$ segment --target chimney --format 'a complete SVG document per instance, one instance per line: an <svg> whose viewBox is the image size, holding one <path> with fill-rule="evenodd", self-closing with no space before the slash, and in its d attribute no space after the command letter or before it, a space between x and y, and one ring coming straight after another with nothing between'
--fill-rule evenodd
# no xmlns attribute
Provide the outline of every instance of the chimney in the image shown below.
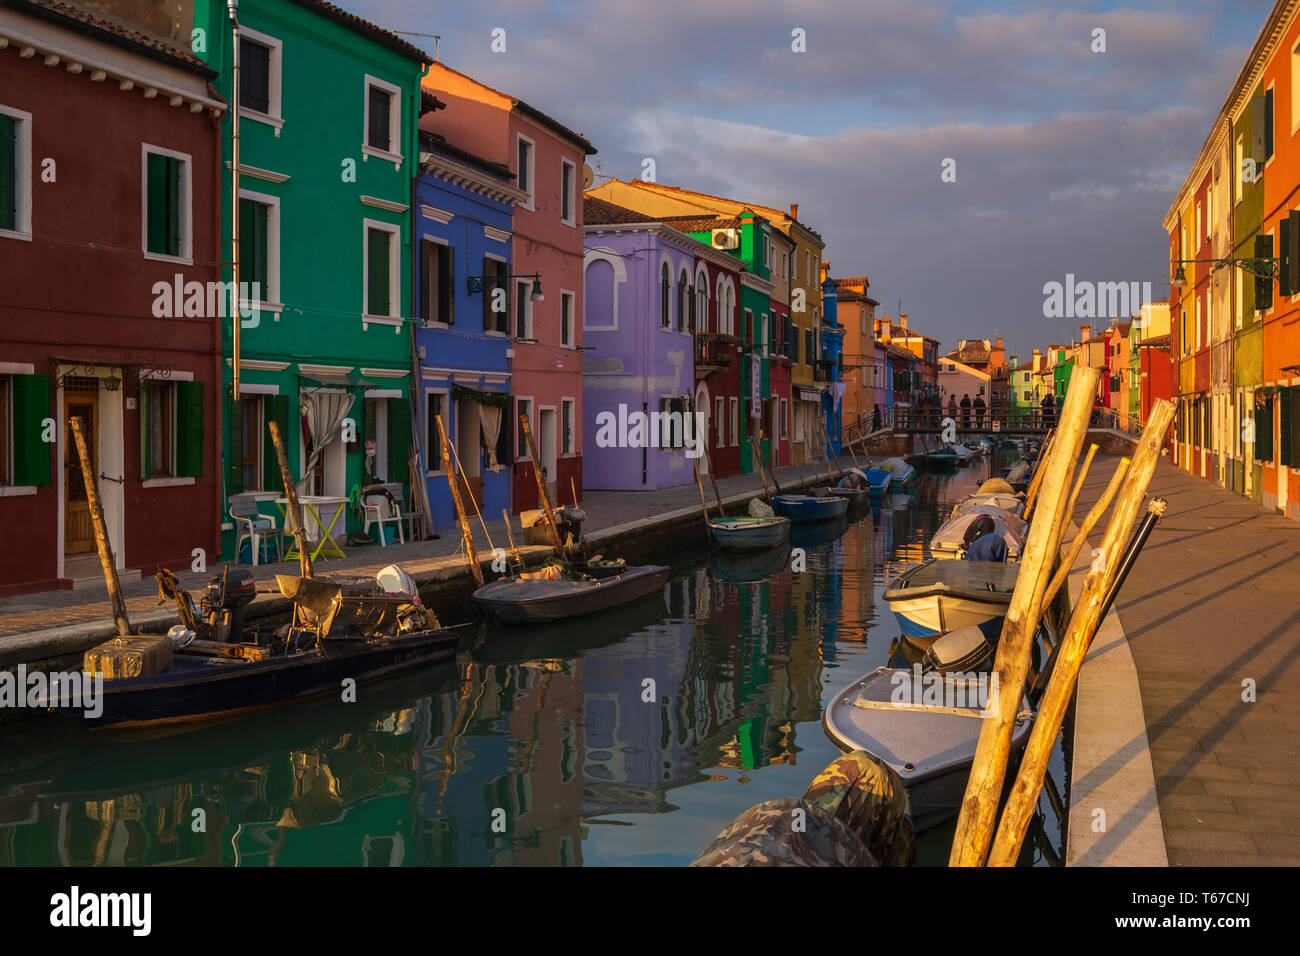
<svg viewBox="0 0 1300 956"><path fill-rule="evenodd" d="M797 220L798 206L797 202L790 205L789 218L792 220Z"/></svg>
<svg viewBox="0 0 1300 956"><path fill-rule="evenodd" d="M1000 350L1004 348L1003 337L999 336L996 339L996 348Z"/></svg>
<svg viewBox="0 0 1300 956"><path fill-rule="evenodd" d="M827 278L830 264L829 260L822 260L820 264L821 282L825 282Z"/></svg>
<svg viewBox="0 0 1300 956"><path fill-rule="evenodd" d="M900 313L899 319L899 323L902 330L906 331L908 328L908 313Z"/></svg>
<svg viewBox="0 0 1300 956"><path fill-rule="evenodd" d="M1090 333L1091 329L1089 324L1080 324L1080 336L1081 342L1085 343L1089 341Z"/></svg>

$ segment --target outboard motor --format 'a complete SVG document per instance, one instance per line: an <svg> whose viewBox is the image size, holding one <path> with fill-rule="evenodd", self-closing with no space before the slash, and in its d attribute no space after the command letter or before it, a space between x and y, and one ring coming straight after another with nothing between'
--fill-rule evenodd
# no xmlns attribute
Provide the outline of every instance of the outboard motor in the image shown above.
<svg viewBox="0 0 1300 956"><path fill-rule="evenodd" d="M556 528L566 553L581 555L585 553L585 545L582 538L581 527L587 516L584 510L572 506L558 509L555 513Z"/></svg>
<svg viewBox="0 0 1300 956"><path fill-rule="evenodd" d="M210 631L210 639L219 642L238 642L242 635L244 609L256 598L256 584L251 570L227 568L223 575L210 579L200 604Z"/></svg>

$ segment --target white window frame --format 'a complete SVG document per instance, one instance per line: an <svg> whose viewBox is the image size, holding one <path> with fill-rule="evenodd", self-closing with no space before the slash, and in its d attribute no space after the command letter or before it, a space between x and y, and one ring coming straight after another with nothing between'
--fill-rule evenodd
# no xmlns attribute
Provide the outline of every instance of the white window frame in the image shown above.
<svg viewBox="0 0 1300 956"><path fill-rule="evenodd" d="M193 265L193 235L192 158L190 154L147 143L141 143L141 250L146 260ZM182 197L180 214L181 252L176 256L154 253L148 251L148 157L151 153L182 160L179 191Z"/></svg>
<svg viewBox="0 0 1300 956"><path fill-rule="evenodd" d="M566 289L561 289L559 304L560 332L561 348L577 351L578 345L576 339L577 326L576 319L576 292ZM567 345L563 344L563 335L566 322L564 306L566 295L570 304L568 321L569 341Z"/></svg>
<svg viewBox="0 0 1300 956"><path fill-rule="evenodd" d="M434 424L429 411L429 396L435 394L443 395L444 432L447 438L451 438L451 433L454 426L454 418L450 391L450 387L436 386L426 386L423 391L424 397L423 419L430 425ZM441 455L435 456L427 454L426 477L440 477L445 475ZM380 460L378 440L376 442L376 468ZM376 419L376 430L379 431L377 414ZM431 449L425 449L426 453Z"/></svg>
<svg viewBox="0 0 1300 956"><path fill-rule="evenodd" d="M268 206L267 227L267 261L267 276L268 288L262 290L263 294L262 299L254 302L241 299L241 308L255 306L260 311L267 311L279 314L283 308L280 295L281 287L281 245L280 236L281 218L280 197L241 188L240 193L241 200L246 199Z"/></svg>
<svg viewBox="0 0 1300 956"><path fill-rule="evenodd" d="M557 429L563 432L564 410L565 405L570 406L569 419L572 424L573 438L572 448L567 451L563 450L567 439L561 435L557 457L562 458L568 458L575 457L578 453L577 436L578 432L577 409L576 399L572 397L561 396L558 414Z"/></svg>
<svg viewBox="0 0 1300 956"><path fill-rule="evenodd" d="M516 322L511 324L510 335L515 341L536 341L533 320L533 304L531 297L532 280L516 279L514 283L514 301L511 305L516 305L519 301L519 291L520 287L528 288L523 298L525 336L521 337L516 335L517 325L517 315L515 316Z"/></svg>
<svg viewBox="0 0 1300 956"><path fill-rule="evenodd" d="M384 221L364 218L363 223L362 261L363 295L361 306L363 330L371 323L376 323L396 326L400 329L402 324L400 270L401 244L401 227ZM372 229L388 232L395 237L390 247L389 275L390 309L395 309L397 313L384 316L370 315L367 310L369 299L368 243L369 233Z"/></svg>
<svg viewBox="0 0 1300 956"><path fill-rule="evenodd" d="M516 395L514 401L514 412L512 424L516 438L520 435L519 417L521 413L520 408L521 403L527 403L527 414L531 431L535 434L536 430L536 420L538 412L533 396L529 395ZM515 460L532 461L531 456L526 443L515 442L518 446L515 450Z"/></svg>
<svg viewBox="0 0 1300 956"><path fill-rule="evenodd" d="M560 219L563 224L576 228L577 188L577 168L574 162L566 158L561 158L561 180L559 194L562 204L564 193L564 177L567 171L573 181L569 191L570 208L562 208Z"/></svg>
<svg viewBox="0 0 1300 956"><path fill-rule="evenodd" d="M514 156L516 167L518 163L519 141L528 143L527 188L522 191L527 193L527 201L519 203L517 207L535 211L535 190L536 144L534 140L520 133L516 133ZM518 183L520 170L516 168L516 183Z"/></svg>
<svg viewBox="0 0 1300 956"><path fill-rule="evenodd" d="M144 393L141 399L141 413L145 412L144 404L150 400L149 395L155 383L164 388L164 400L168 405L168 414L170 433L168 437L169 459L164 474L156 475L152 474L152 432L141 439L147 441L150 446L148 450L149 472L142 480L142 487L157 487L163 485L150 485L150 482L168 482L179 477L176 473L179 434L178 409L178 390L175 386L175 382L151 375L141 378L141 388Z"/></svg>
<svg viewBox="0 0 1300 956"><path fill-rule="evenodd" d="M363 90L363 124L362 147L363 161L371 156L394 163L395 169L400 169L404 159L400 149L402 138L402 89L396 85L369 74L365 74ZM390 142L399 148L384 150L372 146L368 143L370 102L369 92L371 87L378 87L390 94Z"/></svg>
<svg viewBox="0 0 1300 956"><path fill-rule="evenodd" d="M16 140L15 149L15 181L16 191L15 214L15 230L0 228L0 237L24 241L32 241L32 113L0 104L0 113L15 119ZM146 222L146 239L147 243L147 226Z"/></svg>
<svg viewBox="0 0 1300 956"><path fill-rule="evenodd" d="M417 269L421 268L422 258L422 244L427 241L443 247L454 255L450 241L436 235L426 233L418 236L419 252L416 259ZM412 318L423 323L424 328L448 328L454 323L455 311L455 296L453 287L451 299L452 303L451 315L454 322L448 323L436 318L420 319L418 308ZM483 294L487 296L491 296L491 286L485 286ZM421 287L421 295L427 295L428 290ZM485 255L485 258L494 258L489 255ZM414 281L413 276L413 285L419 284Z"/></svg>
<svg viewBox="0 0 1300 956"><path fill-rule="evenodd" d="M730 446L734 447L738 446L739 420L739 399L733 396L729 398L729 433L728 437Z"/></svg>
<svg viewBox="0 0 1300 956"><path fill-rule="evenodd" d="M702 264L697 269L695 275L695 285L694 300L696 312L694 334L708 333L709 329L707 313L709 297L709 285L707 268Z"/></svg>
<svg viewBox="0 0 1300 956"><path fill-rule="evenodd" d="M268 106L269 112L265 113L240 105L239 110L240 117L271 126L275 129L275 136L280 136L284 121L282 110L282 41L277 38L240 25L238 35L242 38L247 38L269 49L270 53L268 67Z"/></svg>

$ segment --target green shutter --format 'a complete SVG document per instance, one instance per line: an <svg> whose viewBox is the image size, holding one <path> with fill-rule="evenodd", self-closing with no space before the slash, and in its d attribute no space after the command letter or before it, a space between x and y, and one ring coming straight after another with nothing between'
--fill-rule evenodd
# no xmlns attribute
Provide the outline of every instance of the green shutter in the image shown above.
<svg viewBox="0 0 1300 956"><path fill-rule="evenodd" d="M22 486L37 486L49 484L51 480L51 453L53 443L45 441L45 420L50 417L49 375L16 375L12 377L13 403L13 440L14 484Z"/></svg>
<svg viewBox="0 0 1300 956"><path fill-rule="evenodd" d="M1265 311L1271 307L1273 294L1273 278L1266 276L1256 276L1254 281L1255 297L1255 309ZM1254 241L1255 257L1264 259L1273 258L1274 252L1273 237L1268 235L1256 235Z"/></svg>
<svg viewBox="0 0 1300 956"><path fill-rule="evenodd" d="M367 265L368 284L367 311L369 315L384 316L390 315L389 276L389 249L390 233L380 230L373 229L368 232Z"/></svg>
<svg viewBox="0 0 1300 956"><path fill-rule="evenodd" d="M263 457L263 490L283 492L284 488L275 447L268 424L265 428ZM275 421L278 425L282 439L286 444L286 458L289 453L289 398L285 395L267 395L264 399L264 417L266 422Z"/></svg>
<svg viewBox="0 0 1300 956"><path fill-rule="evenodd" d="M228 456L226 463L227 471L227 491L229 495L236 495L243 492L242 464L243 454L242 402L232 402L229 407L228 425L229 429Z"/></svg>
<svg viewBox="0 0 1300 956"><path fill-rule="evenodd" d="M1289 466L1292 460L1292 437L1291 433L1292 417L1291 397L1289 388L1279 388L1277 394L1278 399L1279 429L1278 465Z"/></svg>
<svg viewBox="0 0 1300 956"><path fill-rule="evenodd" d="M1292 454L1291 467L1300 467L1300 387L1292 387L1288 390L1289 396L1283 401L1289 401L1290 443Z"/></svg>
<svg viewBox="0 0 1300 956"><path fill-rule="evenodd" d="M175 256L180 254L179 231L179 161L172 157L151 153L147 157L147 248L150 253Z"/></svg>
<svg viewBox="0 0 1300 956"><path fill-rule="evenodd" d="M409 401L404 398L389 398L387 402L387 478L389 482L407 483L409 477L408 450L411 442L410 409Z"/></svg>
<svg viewBox="0 0 1300 956"><path fill-rule="evenodd" d="M1272 403L1271 397L1262 404L1257 404L1255 412L1255 461L1268 462L1273 459L1273 426Z"/></svg>
<svg viewBox="0 0 1300 956"><path fill-rule="evenodd" d="M198 477L202 475L204 440L203 381L181 381L176 384L177 393L176 408L176 476L181 477Z"/></svg>
<svg viewBox="0 0 1300 956"><path fill-rule="evenodd" d="M15 120L7 114L0 114L0 229L15 230L17 225L16 210L18 183L17 178L17 141Z"/></svg>
<svg viewBox="0 0 1300 956"><path fill-rule="evenodd" d="M240 207L240 259L241 283L259 283L262 301L269 301L268 230L268 207L264 204L241 198Z"/></svg>
<svg viewBox="0 0 1300 956"><path fill-rule="evenodd" d="M151 382L147 379L143 379L140 386L140 476L142 481L150 478L150 423L151 401Z"/></svg>

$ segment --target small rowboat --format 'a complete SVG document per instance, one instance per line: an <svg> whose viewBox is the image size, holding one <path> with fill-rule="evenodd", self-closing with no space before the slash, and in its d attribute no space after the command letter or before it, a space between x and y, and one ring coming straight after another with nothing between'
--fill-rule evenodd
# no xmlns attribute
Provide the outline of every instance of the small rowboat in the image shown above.
<svg viewBox="0 0 1300 956"><path fill-rule="evenodd" d="M772 506L778 515L788 518L794 522L826 521L843 516L847 513L849 503L848 499L839 497L817 497L805 495L778 495L772 499Z"/></svg>
<svg viewBox="0 0 1300 956"><path fill-rule="evenodd" d="M664 565L628 566L623 572L598 578L585 575L572 575L559 571L528 572L488 583L473 593L472 600L494 618L502 622L519 623L565 620L609 610L662 594L670 569Z"/></svg>
<svg viewBox="0 0 1300 956"><path fill-rule="evenodd" d="M770 517L723 517L711 519L708 526L715 542L720 548L730 551L749 551L764 550L777 546L788 539L791 521L786 517L774 516Z"/></svg>
<svg viewBox="0 0 1300 956"><path fill-rule="evenodd" d="M981 485L975 494L968 496L955 505L950 517L975 511L984 511L990 508L1000 509L1018 517L1022 515L1025 503L1025 496L1015 493L1010 483L1002 479L993 478L986 481Z"/></svg>
<svg viewBox="0 0 1300 956"><path fill-rule="evenodd" d="M847 499L853 507L865 504L869 502L872 492L870 488L867 475L858 469L854 467L835 487L828 489L828 494L835 497L841 497Z"/></svg>
<svg viewBox="0 0 1300 956"><path fill-rule="evenodd" d="M939 560L932 558L921 564L911 567L889 584L883 595L899 622L905 638L931 638L960 628L990 623L999 624L1005 616L1018 576L1018 566L999 562ZM912 641L922 651L929 645L927 641Z"/></svg>
<svg viewBox="0 0 1300 956"><path fill-rule="evenodd" d="M912 465L897 457L886 459L869 469L867 473L869 485L873 492L882 493L886 490L898 491L903 489L908 483L915 479L916 472Z"/></svg>
<svg viewBox="0 0 1300 956"><path fill-rule="evenodd" d="M1018 558L1024 544L1028 529L1028 524L1015 514L990 506L953 515L937 530L930 543L930 551L937 558L962 558L965 553L965 536L968 526L982 515L988 515L993 521L996 533L1002 536L1007 546L1007 561L1014 561Z"/></svg>
<svg viewBox="0 0 1300 956"><path fill-rule="evenodd" d="M824 710L823 726L830 740L844 752L862 750L888 764L902 779L909 796L914 826L918 832L932 827L951 817L960 807L983 722L984 707L992 701L993 686L990 674L922 674L919 666L911 670L881 667L871 672L839 694ZM1034 711L1024 699L1010 741L1014 754L1027 744Z"/></svg>

